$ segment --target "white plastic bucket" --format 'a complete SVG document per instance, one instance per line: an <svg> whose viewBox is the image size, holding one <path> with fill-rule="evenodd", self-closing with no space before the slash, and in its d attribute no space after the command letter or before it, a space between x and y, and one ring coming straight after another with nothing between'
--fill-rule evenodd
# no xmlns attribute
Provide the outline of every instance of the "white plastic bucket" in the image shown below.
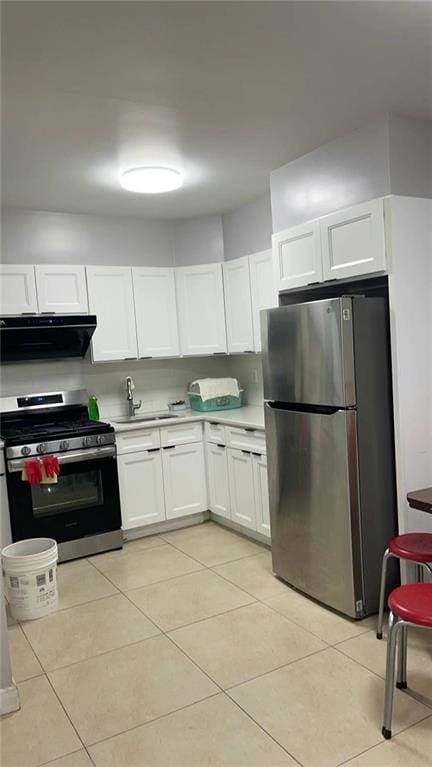
<svg viewBox="0 0 432 767"><path fill-rule="evenodd" d="M1 551L3 573L6 597L10 605L12 616L18 620L29 620L39 618L56 610L58 601L57 582L56 576L58 553L56 540L48 538L35 538L20 541L7 546Z"/></svg>

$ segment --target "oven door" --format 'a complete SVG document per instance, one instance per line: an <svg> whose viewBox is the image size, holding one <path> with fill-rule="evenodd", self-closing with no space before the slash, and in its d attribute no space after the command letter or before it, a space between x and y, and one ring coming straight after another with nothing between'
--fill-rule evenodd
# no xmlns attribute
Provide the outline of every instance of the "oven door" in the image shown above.
<svg viewBox="0 0 432 767"><path fill-rule="evenodd" d="M12 535L13 541L35 537L51 537L60 543L96 534L121 529L121 518L116 453L115 446L107 446L90 450L79 450L57 456L60 462L61 470L56 483L33 485L22 479L23 460L10 460L8 464L7 481Z"/></svg>

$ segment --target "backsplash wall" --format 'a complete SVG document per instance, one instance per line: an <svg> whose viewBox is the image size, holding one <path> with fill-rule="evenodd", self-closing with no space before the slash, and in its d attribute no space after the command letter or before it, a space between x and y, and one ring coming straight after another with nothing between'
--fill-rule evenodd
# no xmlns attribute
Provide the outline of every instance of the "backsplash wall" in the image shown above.
<svg viewBox="0 0 432 767"><path fill-rule="evenodd" d="M262 405L261 355L236 355L215 358L210 357L122 362L93 364L87 360L9 365L3 365L1 369L1 381L2 397L37 392L67 390L84 388L98 397L101 418L126 414L126 400L125 377L131 375L135 384L134 400L142 399L141 413L167 409L168 401L184 398L189 382L197 378L206 377L236 376L246 391L247 404Z"/></svg>

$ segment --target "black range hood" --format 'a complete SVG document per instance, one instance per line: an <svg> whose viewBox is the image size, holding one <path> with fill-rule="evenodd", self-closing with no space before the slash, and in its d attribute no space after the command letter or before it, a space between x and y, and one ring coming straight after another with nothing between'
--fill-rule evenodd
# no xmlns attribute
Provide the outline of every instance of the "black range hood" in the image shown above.
<svg viewBox="0 0 432 767"><path fill-rule="evenodd" d="M19 316L1 316L0 324L1 362L7 363L79 358L84 357L97 324L96 315L21 315Z"/></svg>

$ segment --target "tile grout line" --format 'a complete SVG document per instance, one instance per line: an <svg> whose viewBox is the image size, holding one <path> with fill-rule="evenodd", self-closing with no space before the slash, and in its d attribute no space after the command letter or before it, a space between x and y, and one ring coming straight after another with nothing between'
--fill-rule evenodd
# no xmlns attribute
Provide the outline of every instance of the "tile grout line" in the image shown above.
<svg viewBox="0 0 432 767"><path fill-rule="evenodd" d="M165 713L141 723L134 725L127 729L105 737L100 740L95 741L87 746L85 750L90 749L98 745L107 741L112 740L120 736L154 723L173 715L180 711L190 708L200 703L203 703L224 693L219 690L205 697L187 704L177 709ZM36 767L44 767L43 765L39 765Z"/></svg>
<svg viewBox="0 0 432 767"><path fill-rule="evenodd" d="M47 762L40 763L34 766L37 767L47 767L60 759L60 760L68 757L74 754L76 754L80 753L83 749L81 748L76 750L62 756L51 759ZM94 764L94 762L91 763ZM84 749L85 751L85 746Z"/></svg>
<svg viewBox="0 0 432 767"><path fill-rule="evenodd" d="M354 662L362 668L368 671L373 674L385 684L385 676L382 676L375 671L351 656L341 650L336 644L331 647L338 652L346 658ZM432 703L427 703L418 700L416 696L411 693L416 691L410 692L410 688L407 688L403 691L399 691L409 696L413 700L414 700L427 708L432 708Z"/></svg>
<svg viewBox="0 0 432 767"><path fill-rule="evenodd" d="M280 748L292 758L300 767L304 767L302 763L284 746L259 722L235 700L231 696L228 691L225 691L226 694L231 701L256 725Z"/></svg>
<svg viewBox="0 0 432 767"><path fill-rule="evenodd" d="M339 762L335 767L349 767L350 763L355 759L372 750L377 748L382 745L393 742L395 738L411 729L415 727L419 724L429 719L432 719L432 713L414 723L399 731L392 736L391 740L387 740L382 737L380 741L364 750L350 757L348 761Z"/></svg>
<svg viewBox="0 0 432 767"><path fill-rule="evenodd" d="M45 676L53 692L66 716L72 727L75 732L78 739L82 745L82 747L86 750L85 744L84 743L74 723L68 713L61 699L50 680L48 674L45 672ZM63 756L67 756L69 754L63 754ZM69 753L74 753L73 751Z"/></svg>
<svg viewBox="0 0 432 767"><path fill-rule="evenodd" d="M124 592L123 595L141 612L143 616L150 620L159 630L162 634L167 634L174 631L192 626L205 620L218 617L227 613L232 612L243 607L246 607L258 601L252 597L250 602L232 607L220 612L194 620L189 623L183 624L167 629L163 628L147 615L143 608L137 605L130 598L128 594L131 592Z"/></svg>

